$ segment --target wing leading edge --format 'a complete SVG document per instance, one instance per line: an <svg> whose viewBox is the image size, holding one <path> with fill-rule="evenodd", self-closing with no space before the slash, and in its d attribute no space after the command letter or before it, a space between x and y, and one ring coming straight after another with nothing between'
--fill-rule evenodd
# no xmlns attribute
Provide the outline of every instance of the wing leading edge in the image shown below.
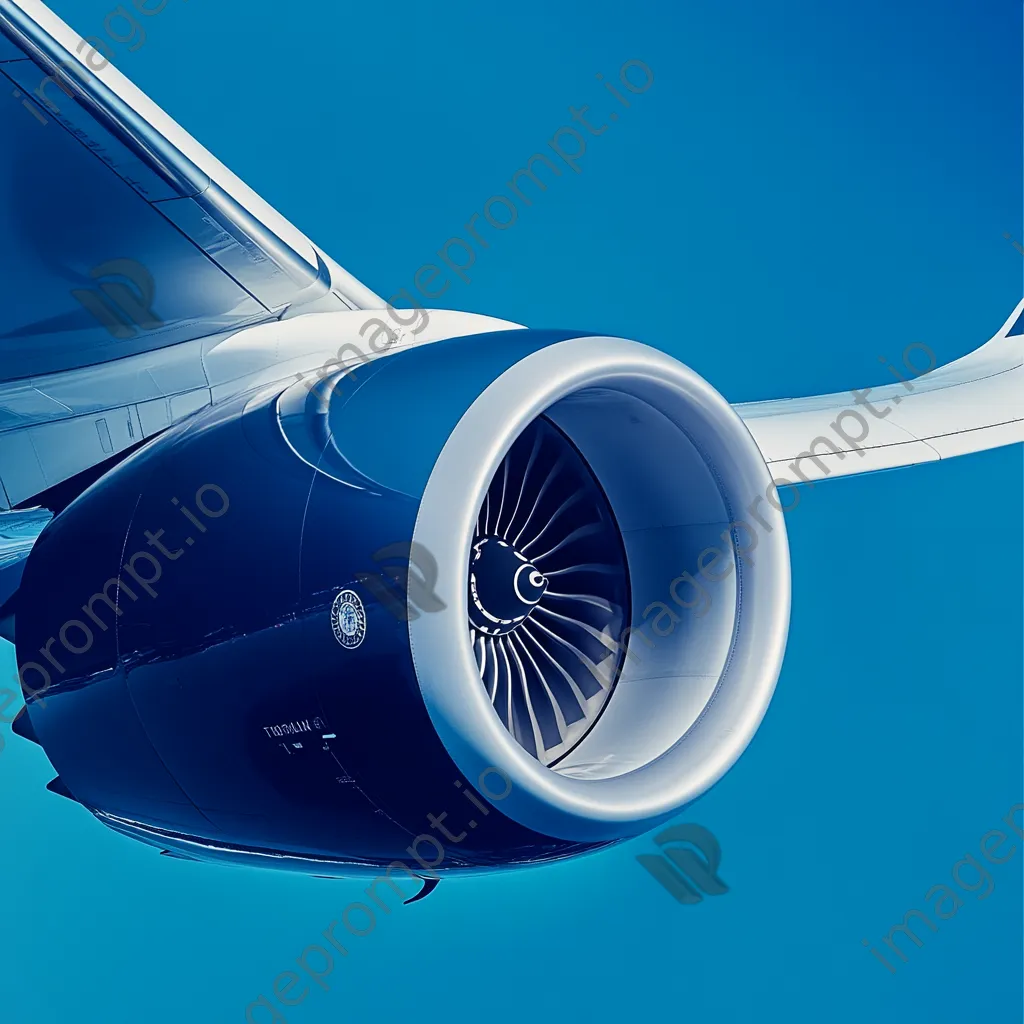
<svg viewBox="0 0 1024 1024"><path fill-rule="evenodd" d="M966 356L937 368L927 346L913 342L904 352L905 365L889 367L897 384L805 398L744 403L733 406L748 426L779 486L917 464L1024 441L1024 300L991 340Z"/></svg>

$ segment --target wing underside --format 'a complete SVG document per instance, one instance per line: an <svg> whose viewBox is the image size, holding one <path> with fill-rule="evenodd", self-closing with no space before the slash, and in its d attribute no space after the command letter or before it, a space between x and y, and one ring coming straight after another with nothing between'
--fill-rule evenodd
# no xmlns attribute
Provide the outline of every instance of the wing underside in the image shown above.
<svg viewBox="0 0 1024 1024"><path fill-rule="evenodd" d="M241 182L38 0L0 0L0 263L0 383L106 362L300 312L383 307L378 297L312 245L306 237Z"/></svg>

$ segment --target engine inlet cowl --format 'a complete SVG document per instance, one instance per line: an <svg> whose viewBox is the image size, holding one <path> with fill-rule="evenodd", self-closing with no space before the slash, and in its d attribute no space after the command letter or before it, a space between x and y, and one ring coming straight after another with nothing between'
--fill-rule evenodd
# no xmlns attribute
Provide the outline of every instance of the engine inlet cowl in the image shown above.
<svg viewBox="0 0 1024 1024"><path fill-rule="evenodd" d="M562 336L506 362L453 426L422 490L413 539L436 558L442 612L413 618L408 626L418 681L433 724L455 762L468 774L496 767L509 776L511 789L502 810L529 828L572 841L601 841L634 835L665 820L714 784L743 752L767 709L780 669L788 627L790 574L784 517L762 501L756 539L743 511L771 484L764 460L744 424L720 395L680 362L639 343L610 338ZM723 552L714 583L695 576L715 548ZM735 548L757 543L757 558L736 558Z"/></svg>

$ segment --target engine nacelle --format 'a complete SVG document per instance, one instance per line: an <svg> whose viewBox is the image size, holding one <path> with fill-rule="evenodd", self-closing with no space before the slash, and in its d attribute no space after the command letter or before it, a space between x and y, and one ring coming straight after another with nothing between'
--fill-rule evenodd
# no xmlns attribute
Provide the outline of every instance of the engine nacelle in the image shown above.
<svg viewBox="0 0 1024 1024"><path fill-rule="evenodd" d="M70 794L112 827L189 856L256 859L328 875L409 858L410 841L448 811L447 829L464 833L439 869L498 866L564 856L655 827L710 787L738 757L762 721L781 666L789 617L789 553L782 513L762 504L759 537L738 536L748 503L771 483L762 456L741 420L709 385L673 358L636 342L564 332L518 330L449 340L398 352L319 382L272 385L210 409L152 441L101 478L49 523L28 560L17 607L17 647L32 727ZM467 781L487 803L487 813L462 800Z"/></svg>

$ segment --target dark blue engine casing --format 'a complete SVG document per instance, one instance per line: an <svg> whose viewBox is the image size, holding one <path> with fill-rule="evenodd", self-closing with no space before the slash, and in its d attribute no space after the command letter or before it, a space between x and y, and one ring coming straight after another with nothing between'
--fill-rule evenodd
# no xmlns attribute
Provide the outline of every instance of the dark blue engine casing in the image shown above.
<svg viewBox="0 0 1024 1024"><path fill-rule="evenodd" d="M399 861L415 864L406 849L421 832L441 838L448 854L438 869L501 865L563 856L595 846L542 836L501 813L499 798L485 817L464 796L466 782L431 726L410 654L407 614L430 614L409 607L374 556L411 541L420 497L439 453L464 411L497 376L529 352L576 335L562 332L510 331L416 347L329 379L310 392L303 383L275 386L216 405L154 440L102 477L49 523L28 560L17 605L17 646L32 727L70 794L112 826L199 857L238 850L258 859L282 853L324 875ZM355 590L365 609L365 637L354 649L340 644L332 620L332 602L342 589ZM449 843L427 819L447 813L445 826L462 840ZM502 781L493 774L486 787L500 796Z"/></svg>

